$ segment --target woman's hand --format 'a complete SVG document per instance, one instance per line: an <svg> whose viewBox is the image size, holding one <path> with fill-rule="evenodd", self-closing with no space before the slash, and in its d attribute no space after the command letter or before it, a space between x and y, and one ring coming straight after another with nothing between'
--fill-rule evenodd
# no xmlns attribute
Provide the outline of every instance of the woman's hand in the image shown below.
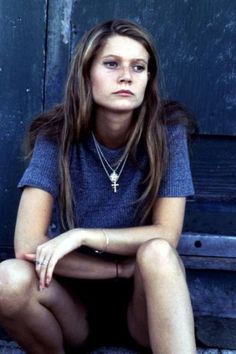
<svg viewBox="0 0 236 354"><path fill-rule="evenodd" d="M136 262L135 258L129 258L127 259L122 261L117 264L118 270L117 268L118 277L123 278L130 278L134 275L135 265Z"/></svg>
<svg viewBox="0 0 236 354"><path fill-rule="evenodd" d="M72 230L60 235L38 246L35 254L25 254L25 259L31 261L35 262L35 268L39 278L39 289L41 290L49 286L52 279L52 276L57 262L67 254L71 252L81 246L82 241L78 236L78 231Z"/></svg>

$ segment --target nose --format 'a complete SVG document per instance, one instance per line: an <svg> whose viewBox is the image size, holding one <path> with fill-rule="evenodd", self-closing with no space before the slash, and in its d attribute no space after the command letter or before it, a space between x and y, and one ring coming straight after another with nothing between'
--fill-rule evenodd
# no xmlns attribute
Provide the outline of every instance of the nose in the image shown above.
<svg viewBox="0 0 236 354"><path fill-rule="evenodd" d="M125 83L129 83L129 85L132 81L132 76L130 70L130 68L125 66L121 68L120 74L118 79L120 83L124 82Z"/></svg>

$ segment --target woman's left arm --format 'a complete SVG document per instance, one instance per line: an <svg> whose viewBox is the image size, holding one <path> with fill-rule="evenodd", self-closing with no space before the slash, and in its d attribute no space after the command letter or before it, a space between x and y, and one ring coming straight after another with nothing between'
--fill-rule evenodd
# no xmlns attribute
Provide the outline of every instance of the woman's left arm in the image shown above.
<svg viewBox="0 0 236 354"><path fill-rule="evenodd" d="M161 238L167 240L173 247L177 246L181 234L184 216L185 206L185 198L179 197L174 198L167 197L157 198L156 204L153 209L152 221L152 225L136 227L115 229L101 229L81 228L70 230L42 244L37 247L37 258L48 260L47 271L46 277L51 278L58 260L63 266L63 256L82 246L86 246L98 250L125 256L135 256L140 245L144 242L154 238ZM30 261L35 259L35 255L25 255Z"/></svg>
<svg viewBox="0 0 236 354"><path fill-rule="evenodd" d="M185 209L186 197L162 197L157 199L156 204L154 205L152 217L152 225L118 229L76 229L72 231L76 237L77 233L78 238L82 238L83 245L96 249L109 251L107 252L123 255L135 255L140 245L144 242L154 238L161 238L167 240L172 246L176 248L182 231Z"/></svg>

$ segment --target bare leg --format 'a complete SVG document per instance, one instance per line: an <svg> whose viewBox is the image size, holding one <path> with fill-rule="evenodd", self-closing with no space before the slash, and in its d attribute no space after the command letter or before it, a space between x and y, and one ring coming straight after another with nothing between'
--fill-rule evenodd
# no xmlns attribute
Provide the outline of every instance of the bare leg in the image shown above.
<svg viewBox="0 0 236 354"><path fill-rule="evenodd" d="M128 325L132 336L138 343L146 346L150 345L151 349L154 354L196 354L196 348L194 334L194 325L191 304L189 294L186 283L184 270L180 260L175 250L169 245L167 241L160 239L153 239L143 244L138 251L137 256L137 266L135 274L135 287L133 297L128 309Z"/></svg>
<svg viewBox="0 0 236 354"><path fill-rule="evenodd" d="M38 280L33 265L26 261L13 259L0 263L0 320L3 325L11 336L30 354L60 354L64 353L63 345L65 341L71 345L79 345L85 340L88 334L88 326L85 318L86 314L82 305L74 302L68 292L57 281L53 280L50 286L42 291L38 291Z"/></svg>

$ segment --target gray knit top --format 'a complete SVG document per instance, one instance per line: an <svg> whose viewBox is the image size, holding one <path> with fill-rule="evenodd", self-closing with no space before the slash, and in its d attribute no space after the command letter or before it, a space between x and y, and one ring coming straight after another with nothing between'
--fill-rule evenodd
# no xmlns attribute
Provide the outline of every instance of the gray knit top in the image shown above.
<svg viewBox="0 0 236 354"><path fill-rule="evenodd" d="M143 209L141 204L137 210L137 200L142 193L144 187L142 183L148 164L147 152L140 145L137 152L138 167L129 157L119 178L119 190L115 193L99 159L91 134L86 140L72 146L70 156L70 172L75 203L76 227L97 228L117 228L137 226ZM40 135L37 139L34 149L32 158L17 187L32 186L48 192L54 197L54 210L49 234L56 235L62 231L60 224L58 204L59 188L58 159L58 148L56 143ZM157 197L170 197L191 196L194 192L188 157L188 151L185 128L180 125L171 125L166 128L169 154L168 166L160 188ZM109 149L101 144L102 151L110 164L118 161L125 148ZM151 222L147 219L146 224Z"/></svg>

